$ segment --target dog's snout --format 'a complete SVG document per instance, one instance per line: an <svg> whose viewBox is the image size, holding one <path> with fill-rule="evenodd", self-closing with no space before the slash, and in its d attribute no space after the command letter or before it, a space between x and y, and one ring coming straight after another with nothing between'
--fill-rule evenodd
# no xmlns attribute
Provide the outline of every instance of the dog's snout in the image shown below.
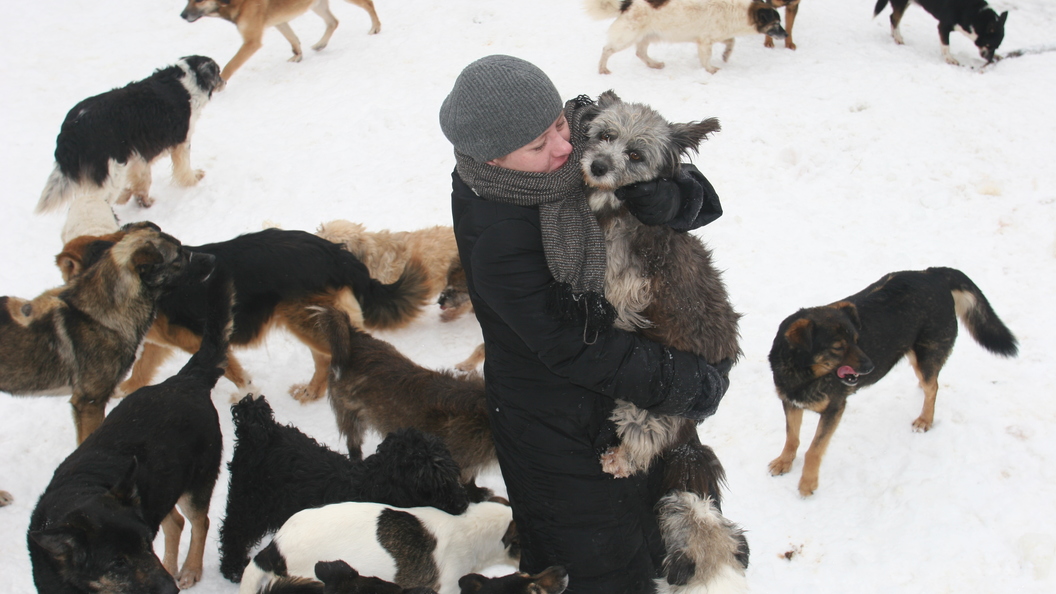
<svg viewBox="0 0 1056 594"><path fill-rule="evenodd" d="M200 13L190 11L190 9L185 9L180 15L180 17L187 21L192 23L199 19L201 15Z"/></svg>
<svg viewBox="0 0 1056 594"><path fill-rule="evenodd" d="M787 37L787 34L785 30L779 23L775 23L772 27L767 30L766 35L767 35L775 39L783 39Z"/></svg>
<svg viewBox="0 0 1056 594"><path fill-rule="evenodd" d="M600 177L604 176L608 172L610 168L608 164L601 160L594 160L590 166L590 171L592 175L596 177Z"/></svg>

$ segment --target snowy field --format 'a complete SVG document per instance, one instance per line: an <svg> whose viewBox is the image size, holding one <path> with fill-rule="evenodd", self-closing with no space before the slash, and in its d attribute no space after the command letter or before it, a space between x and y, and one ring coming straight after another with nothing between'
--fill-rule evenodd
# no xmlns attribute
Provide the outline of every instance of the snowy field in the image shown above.
<svg viewBox="0 0 1056 594"><path fill-rule="evenodd" d="M193 139L192 164L207 173L197 188L173 187L167 158L154 166L154 207L119 206L121 221L151 220L189 245L219 241L272 224L307 230L339 217L376 229L408 230L450 222L449 193L454 157L437 124L438 108L463 66L488 53L507 53L530 60L548 72L565 98L613 89L626 99L649 103L674 122L719 117L722 127L694 159L721 195L726 215L699 233L714 252L742 321L743 358L719 412L700 427L703 440L715 448L729 475L724 512L746 529L752 552L748 581L753 593L1056 593L1056 364L1056 166L1056 52L1025 55L986 67L963 34L950 37L961 68L943 63L934 19L914 5L902 21L903 47L891 40L887 11L872 19L873 0L804 0L793 32L799 50L765 49L762 36L740 38L729 62L714 76L702 69L690 44L657 44L650 51L668 67L650 70L628 49L610 59L611 76L596 74L608 22L589 19L575 0L376 1L382 33L369 37L367 13L345 2L330 2L341 25L324 52L309 50L324 28L311 12L292 22L307 51L301 63L288 63L289 46L276 30L268 30L263 47L206 107ZM234 26L217 18L185 23L180 0L49 1L8 5L0 30L9 56L0 63L0 179L5 180L0 221L0 293L30 298L62 282L52 260L61 247L62 215L35 216L33 208L53 164L54 140L66 112L81 99L139 79L187 54L204 54L224 65L241 44ZM883 381L853 397L822 466L819 491L806 500L797 493L803 448L790 475L770 477L766 465L782 450L784 422L766 358L779 321L800 307L824 304L854 293L887 272L932 266L959 267L977 283L1021 343L1019 359L997 359L963 333L941 377L935 427L924 435L910 431L923 399L911 368L902 362ZM0 511L0 573L7 593L33 592L25 539L29 515L55 468L75 446L67 399L1 396L0 404L0 484L16 501ZM300 406L285 393L312 373L310 352L290 336L274 333L262 347L238 354L279 417L337 449L341 443L327 402ZM442 325L432 309L403 331L378 334L420 364L440 369L462 360L480 340L473 318ZM993 7L1010 12L1001 53L1051 45L1056 5L1048 0L994 0ZM238 588L219 576L216 540L226 500L226 467L214 493L206 572L197 594L234 593ZM225 460L231 452L230 383L222 378L213 396L226 432ZM803 436L812 436L817 415L807 413ZM176 357L162 371L171 375L184 361ZM497 473L482 481L502 492Z"/></svg>

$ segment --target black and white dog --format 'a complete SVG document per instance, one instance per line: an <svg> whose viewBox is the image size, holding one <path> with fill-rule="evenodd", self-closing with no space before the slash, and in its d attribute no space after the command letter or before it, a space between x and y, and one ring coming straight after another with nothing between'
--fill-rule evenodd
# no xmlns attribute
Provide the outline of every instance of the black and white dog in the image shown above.
<svg viewBox="0 0 1056 594"><path fill-rule="evenodd" d="M989 63L994 60L996 50L1003 40L1005 23L1008 15L1007 10L999 15L987 4L986 0L913 0L939 21L938 30L944 59L948 64L956 65L960 63L950 54L949 41L950 33L955 30L963 33L973 41L978 48L980 56ZM892 35L898 45L904 43L899 27L903 15L911 0L878 0L874 10L874 17L879 15L889 3L893 9L890 19Z"/></svg>
<svg viewBox="0 0 1056 594"><path fill-rule="evenodd" d="M220 572L231 581L239 581L248 562L250 549L300 510L348 501L371 501L400 507L433 506L452 514L464 513L470 500L460 479L460 470L441 439L409 427L392 433L379 444L376 452L362 460L353 460L326 447L294 427L276 422L271 407L264 398L249 395L232 407L236 444L228 466L230 473L226 516L220 529Z"/></svg>
<svg viewBox="0 0 1056 594"><path fill-rule="evenodd" d="M150 206L151 163L164 154L171 155L174 182L182 186L194 186L205 173L190 167L190 139L203 107L223 84L216 61L204 56L189 56L180 59L176 64L156 71L149 77L83 100L69 111L60 129L55 150L56 163L43 191L36 209L38 213L52 210L66 203L75 193L84 192L100 195L110 203L124 204L133 196L143 206Z"/></svg>
<svg viewBox="0 0 1056 594"><path fill-rule="evenodd" d="M510 506L498 500L472 504L463 514L455 516L431 507L397 508L380 504L355 502L334 504L302 511L291 517L276 534L271 543L257 554L242 576L239 594L255 594L277 577L315 577L316 562L326 560L343 560L362 574L393 582L404 588L427 587L443 594L458 594L460 577L496 565L519 565L520 547Z"/></svg>

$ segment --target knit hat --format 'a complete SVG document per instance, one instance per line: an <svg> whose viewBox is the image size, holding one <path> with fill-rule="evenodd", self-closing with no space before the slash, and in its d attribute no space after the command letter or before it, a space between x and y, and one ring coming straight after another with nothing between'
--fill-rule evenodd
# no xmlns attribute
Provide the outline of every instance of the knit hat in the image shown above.
<svg viewBox="0 0 1056 594"><path fill-rule="evenodd" d="M480 59L467 66L456 80L452 90L441 106L439 118L442 131L457 150L482 163L504 156L526 145L541 135L560 115L563 105L559 94L549 77L537 67L527 61L507 55L492 55Z"/></svg>

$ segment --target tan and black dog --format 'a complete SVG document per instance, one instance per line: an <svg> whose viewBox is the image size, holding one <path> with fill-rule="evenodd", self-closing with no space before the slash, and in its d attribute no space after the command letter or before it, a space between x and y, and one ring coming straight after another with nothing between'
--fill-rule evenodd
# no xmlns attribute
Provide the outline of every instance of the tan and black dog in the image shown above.
<svg viewBox="0 0 1056 594"><path fill-rule="evenodd" d="M802 309L781 322L769 356L775 386L784 408L786 423L786 440L782 454L768 465L772 475L789 473L799 445L803 409L811 410L821 415L816 434L806 454L799 490L804 497L816 491L821 460L845 409L846 398L864 386L879 382L904 355L914 368L925 396L922 414L912 423L916 431L928 431L933 423L939 373L952 350L958 329L957 318L961 319L974 339L986 349L1007 358L1018 354L1017 340L996 314L977 286L962 272L949 268L932 268L922 271L892 272L856 294L826 306Z"/></svg>
<svg viewBox="0 0 1056 594"><path fill-rule="evenodd" d="M300 43L288 22L311 9L326 22L325 33L311 49L318 51L325 48L338 25L338 21L329 9L329 0L189 0L180 17L192 23L204 16L219 17L234 23L243 39L243 44L235 55L224 67L220 75L225 82L263 45L262 40L265 29L272 26L279 30L292 46L293 56L289 61L299 62L303 56ZM379 33L381 25L374 8L373 0L347 0L368 11L372 24L368 34Z"/></svg>
<svg viewBox="0 0 1056 594"><path fill-rule="evenodd" d="M766 0L775 8L785 7L785 19L784 28L787 36L784 39L784 44L787 49L795 50L796 46L793 41L792 30L798 11L800 0ZM767 34L764 43L765 47L770 48L774 48L774 38Z"/></svg>
<svg viewBox="0 0 1056 594"><path fill-rule="evenodd" d="M106 405L117 385L132 365L138 347L154 321L158 300L164 292L181 285L199 283L212 273L215 258L211 255L188 252L177 240L150 223L135 223L125 227L123 237L65 287L47 292L31 302L7 297L0 298L0 390L17 395L56 395L72 393L71 403L77 431L77 443L81 442L103 421ZM13 300L18 303L17 314L13 315L9 307Z"/></svg>

